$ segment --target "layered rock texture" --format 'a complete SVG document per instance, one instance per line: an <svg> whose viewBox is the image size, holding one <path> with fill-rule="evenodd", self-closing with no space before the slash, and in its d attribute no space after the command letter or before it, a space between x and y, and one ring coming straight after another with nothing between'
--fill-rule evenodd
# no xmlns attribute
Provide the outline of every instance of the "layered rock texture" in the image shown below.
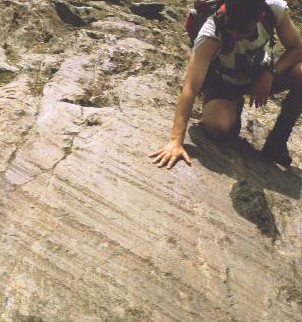
<svg viewBox="0 0 302 322"><path fill-rule="evenodd" d="M180 161L171 171L156 168L146 156L167 142L171 128L175 103L180 90L190 50L182 22L190 3L178 0L143 4L120 0L96 1L2 0L0 4L1 19L0 34L0 257L0 322L76 322L169 321L224 322L229 321L252 322L301 322L302 250L302 192L301 119L288 142L294 165L286 171L261 160L258 153L279 111L278 100L273 101L264 109L244 108L241 139L230 144L216 145L204 135L199 122L201 102L197 102L188 130L186 146L193 160L192 168ZM295 3L290 3L294 13L300 7ZM295 20L298 26L302 16L296 15Z"/></svg>

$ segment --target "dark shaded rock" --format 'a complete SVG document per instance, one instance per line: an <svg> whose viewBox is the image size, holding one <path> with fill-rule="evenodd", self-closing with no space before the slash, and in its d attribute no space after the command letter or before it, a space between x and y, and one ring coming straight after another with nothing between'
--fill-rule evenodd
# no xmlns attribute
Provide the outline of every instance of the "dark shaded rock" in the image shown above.
<svg viewBox="0 0 302 322"><path fill-rule="evenodd" d="M86 25L86 24L78 15L74 14L66 4L60 2L56 2L55 4L55 8L60 19L65 23L70 24L75 27L80 27Z"/></svg>
<svg viewBox="0 0 302 322"><path fill-rule="evenodd" d="M34 316L26 316L28 317L23 316L21 317L20 318L20 322L45 322L42 319L42 318Z"/></svg>
<svg viewBox="0 0 302 322"><path fill-rule="evenodd" d="M4 71L1 70L1 67L0 70L0 87L5 85L12 81L14 79L15 75L15 73L8 72Z"/></svg>
<svg viewBox="0 0 302 322"><path fill-rule="evenodd" d="M159 3L152 2L154 3L133 3L130 8L133 13L137 15L145 17L145 18L154 19L160 18L160 14L166 5Z"/></svg>
<svg viewBox="0 0 302 322"><path fill-rule="evenodd" d="M119 4L123 1L119 0L106 0L107 3L112 4Z"/></svg>
<svg viewBox="0 0 302 322"><path fill-rule="evenodd" d="M106 36L102 33L100 33L88 31L86 33L88 37L89 37L96 40L104 39L105 37Z"/></svg>

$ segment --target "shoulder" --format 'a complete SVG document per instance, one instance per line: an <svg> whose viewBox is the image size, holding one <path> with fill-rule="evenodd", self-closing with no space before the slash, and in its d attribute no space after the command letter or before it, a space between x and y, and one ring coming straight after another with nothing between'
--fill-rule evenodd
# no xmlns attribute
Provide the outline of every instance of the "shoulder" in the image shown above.
<svg viewBox="0 0 302 322"><path fill-rule="evenodd" d="M288 8L287 2L283 0L265 0L266 3L270 8L275 16L276 20L276 25L279 26L283 18L284 14Z"/></svg>
<svg viewBox="0 0 302 322"><path fill-rule="evenodd" d="M206 39L211 38L220 41L220 37L217 34L217 28L215 22L215 20L213 16L210 16L205 22L201 28L195 40L194 45L194 49L195 49L205 42Z"/></svg>

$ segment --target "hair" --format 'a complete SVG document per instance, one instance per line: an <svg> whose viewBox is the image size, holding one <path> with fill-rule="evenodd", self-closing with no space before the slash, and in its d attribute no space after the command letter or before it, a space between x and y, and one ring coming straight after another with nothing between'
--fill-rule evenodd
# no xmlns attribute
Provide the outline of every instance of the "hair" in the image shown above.
<svg viewBox="0 0 302 322"><path fill-rule="evenodd" d="M246 26L252 22L257 20L260 14L264 11L265 5L265 0L225 0L225 5L227 25L231 28L238 29L242 27Z"/></svg>

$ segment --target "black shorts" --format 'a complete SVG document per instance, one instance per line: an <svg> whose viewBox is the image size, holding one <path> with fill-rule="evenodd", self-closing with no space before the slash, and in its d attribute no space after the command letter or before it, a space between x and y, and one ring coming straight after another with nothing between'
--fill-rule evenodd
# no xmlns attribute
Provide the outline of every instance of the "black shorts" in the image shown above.
<svg viewBox="0 0 302 322"><path fill-rule="evenodd" d="M251 91L252 86L253 82L247 85L236 85L223 80L217 72L210 68L204 83L202 91L204 103L208 102L215 99L223 99L236 100L241 99L243 95L248 95ZM272 94L278 93L285 90L289 89L289 82L288 77L290 70L283 73L274 79L272 86ZM258 77L262 74L260 73ZM255 81L257 78L255 76Z"/></svg>
<svg viewBox="0 0 302 322"><path fill-rule="evenodd" d="M244 85L236 85L223 80L215 71L210 70L205 80L202 91L204 103L206 103L214 99L222 99L237 100L245 94L249 93L252 84Z"/></svg>

